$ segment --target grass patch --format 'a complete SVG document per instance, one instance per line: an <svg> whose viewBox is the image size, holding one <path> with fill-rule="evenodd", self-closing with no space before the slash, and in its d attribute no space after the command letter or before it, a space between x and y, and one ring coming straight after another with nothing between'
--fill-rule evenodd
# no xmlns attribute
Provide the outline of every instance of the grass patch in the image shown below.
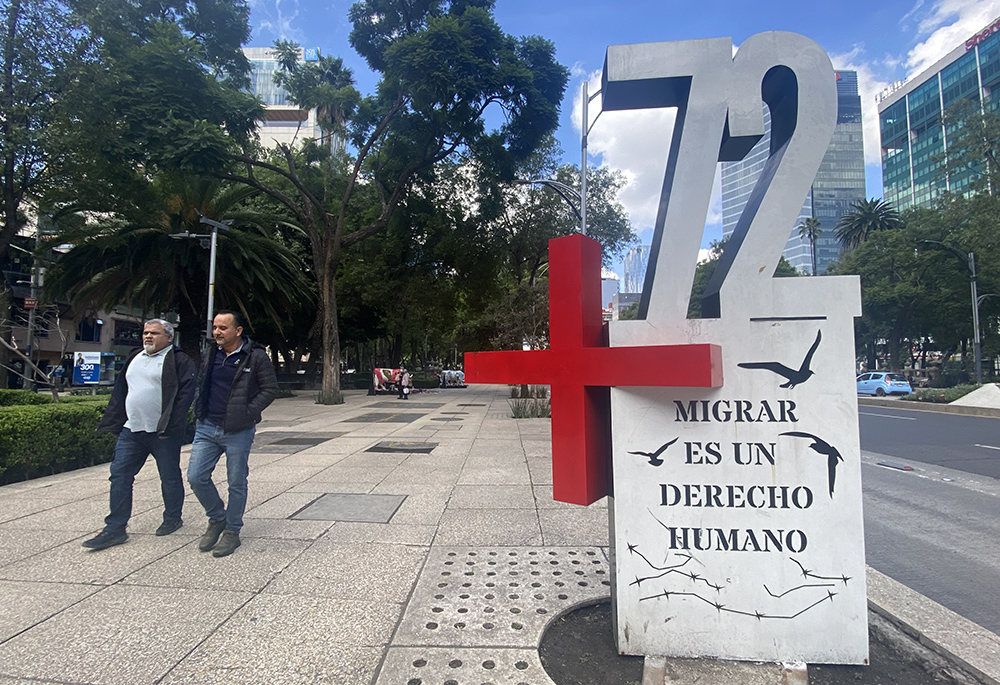
<svg viewBox="0 0 1000 685"><path fill-rule="evenodd" d="M518 398L507 400L510 406L512 411L513 418L518 419L545 418L551 418L551 408L549 399L535 398Z"/></svg>

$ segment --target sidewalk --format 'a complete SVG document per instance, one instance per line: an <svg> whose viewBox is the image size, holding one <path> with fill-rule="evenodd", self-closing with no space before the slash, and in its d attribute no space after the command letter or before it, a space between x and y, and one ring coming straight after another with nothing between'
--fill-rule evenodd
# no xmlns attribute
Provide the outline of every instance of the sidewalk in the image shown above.
<svg viewBox="0 0 1000 685"><path fill-rule="evenodd" d="M609 595L607 506L603 501L585 508L551 500L549 421L509 419L506 387L479 386L413 395L406 401L349 391L344 406L318 406L309 394L278 400L266 411L251 458L249 500L240 549L221 560L197 551L196 541L206 526L202 510L190 492L185 505L185 527L168 537L154 537L162 509L156 469L148 463L138 477L128 544L93 553L79 545L102 527L108 501L107 465L0 487L0 683L330 683L551 683L540 666L536 648L547 623L571 607ZM877 608L932 644L941 634L955 638L942 647L981 673L1000 678L1000 639L883 577L869 576L870 593Z"/></svg>

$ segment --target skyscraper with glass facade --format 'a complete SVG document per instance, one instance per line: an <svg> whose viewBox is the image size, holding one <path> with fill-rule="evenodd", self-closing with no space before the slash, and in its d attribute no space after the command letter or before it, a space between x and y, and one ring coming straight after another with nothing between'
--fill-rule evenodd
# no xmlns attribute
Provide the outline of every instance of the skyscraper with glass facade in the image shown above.
<svg viewBox="0 0 1000 685"><path fill-rule="evenodd" d="M945 174L944 168L949 139L955 134L954 127L943 124L943 112L963 98L993 110L1000 108L1000 98L990 98L991 93L1000 83L1000 18L961 44L932 66L905 84L899 84L880 96L879 110L884 199L900 210L929 206L946 191L958 194L967 194L970 177L968 173Z"/></svg>
<svg viewBox="0 0 1000 685"><path fill-rule="evenodd" d="M856 202L865 198L865 177L861 106L856 71L840 71L836 73L838 102L837 124L829 146L794 226L789 227L790 235L783 254L792 266L805 273L812 273L812 255L809 240L800 236L799 227L805 219L813 217L819 220L821 233L816 241L816 273L821 274L839 258L840 246L835 235L835 227L841 216ZM766 104L764 110L765 134L742 161L722 163L723 238L728 238L733 232L768 157L770 145L770 115Z"/></svg>
<svg viewBox="0 0 1000 685"><path fill-rule="evenodd" d="M284 144L300 143L307 138L320 139L323 133L316 120L315 110L303 110L288 101L288 93L274 83L273 78L279 67L273 48L242 48L251 65L251 91L265 104L265 117L261 123L259 133L262 144L269 147ZM317 49L300 49L300 62L316 59Z"/></svg>

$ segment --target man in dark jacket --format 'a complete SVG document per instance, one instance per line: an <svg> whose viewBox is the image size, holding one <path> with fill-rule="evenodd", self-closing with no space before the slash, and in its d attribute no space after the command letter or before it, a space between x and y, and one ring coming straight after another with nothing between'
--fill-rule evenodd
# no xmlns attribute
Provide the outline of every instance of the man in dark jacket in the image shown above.
<svg viewBox="0 0 1000 685"><path fill-rule="evenodd" d="M188 469L188 481L209 517L208 528L198 543L200 552L212 550L215 557L228 556L241 544L239 536L247 499L248 460L255 433L255 426L261 419L261 412L274 400L278 388L274 369L264 348L253 343L243 332L243 321L238 313L221 309L213 319L213 334L217 345L205 355L199 377L195 405L196 429ZM212 480L212 473L224 451L227 457L228 507L222 500Z"/></svg>
<svg viewBox="0 0 1000 685"><path fill-rule="evenodd" d="M195 365L185 353L173 347L173 326L164 319L146 321L143 330L143 347L131 353L117 377L110 400L98 430L118 435L110 473L110 513L105 519L105 528L101 533L83 543L84 547L97 550L124 543L128 539L126 527L131 515L134 479L151 453L159 471L164 506L163 521L156 531L157 536L170 534L180 528L184 489L179 463L187 416L195 391Z"/></svg>

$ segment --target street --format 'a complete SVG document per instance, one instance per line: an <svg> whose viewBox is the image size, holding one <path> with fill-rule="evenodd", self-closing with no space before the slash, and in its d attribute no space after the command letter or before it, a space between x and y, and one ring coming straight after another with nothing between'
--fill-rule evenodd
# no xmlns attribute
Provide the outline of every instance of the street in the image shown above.
<svg viewBox="0 0 1000 685"><path fill-rule="evenodd" d="M1000 583L1000 557L994 545L1000 537L1000 420L996 419L861 406L860 414L867 564L993 632L1000 634L1000 597L995 590ZM882 466L878 462L915 467L913 472Z"/></svg>

